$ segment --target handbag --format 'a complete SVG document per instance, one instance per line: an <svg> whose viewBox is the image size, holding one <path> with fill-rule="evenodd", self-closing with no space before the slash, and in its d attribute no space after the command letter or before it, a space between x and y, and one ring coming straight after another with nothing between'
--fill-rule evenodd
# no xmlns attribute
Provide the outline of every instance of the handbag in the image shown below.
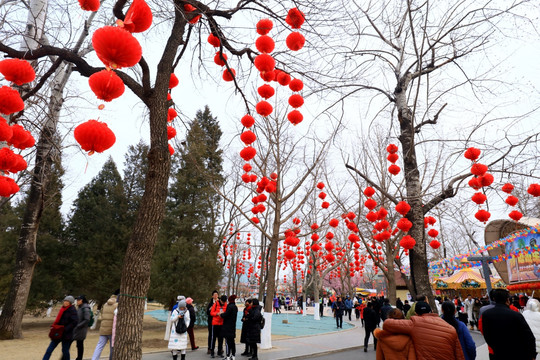
<svg viewBox="0 0 540 360"><path fill-rule="evenodd" d="M63 335L64 329L64 325L52 324L54 325L51 325L49 333L49 338L52 340L61 340Z"/></svg>

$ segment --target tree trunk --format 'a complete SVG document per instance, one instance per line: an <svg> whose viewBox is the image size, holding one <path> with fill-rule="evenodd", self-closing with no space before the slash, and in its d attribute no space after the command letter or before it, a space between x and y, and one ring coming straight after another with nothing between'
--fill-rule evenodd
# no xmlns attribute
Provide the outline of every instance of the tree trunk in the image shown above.
<svg viewBox="0 0 540 360"><path fill-rule="evenodd" d="M388 293L387 295L390 301L390 303L395 305L397 296L396 295L396 282L395 275L394 271L387 271L386 275L387 283L387 289Z"/></svg>

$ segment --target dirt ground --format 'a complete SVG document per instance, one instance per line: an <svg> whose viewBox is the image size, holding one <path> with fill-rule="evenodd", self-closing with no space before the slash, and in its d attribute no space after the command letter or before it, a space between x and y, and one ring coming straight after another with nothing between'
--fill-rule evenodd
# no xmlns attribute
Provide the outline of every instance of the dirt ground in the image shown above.
<svg viewBox="0 0 540 360"><path fill-rule="evenodd" d="M21 339L0 341L0 359L5 360L37 360L42 358L50 342L48 336L49 328L56 316L58 309L53 312L51 317L37 317L30 315L25 316L23 322L23 338ZM168 342L164 339L166 323L157 320L150 316L145 315L144 319L143 336L143 353L166 351ZM84 359L89 359L91 358L99 337L99 330L89 330L88 335L84 343L85 348L84 355ZM207 343L207 327L196 328L195 331L196 344L202 347L206 347ZM61 346L59 345L53 353L51 359L57 359L61 357ZM76 345L74 342L71 347L71 357L76 358ZM108 344L102 353L102 358L108 356L109 352ZM149 304L148 310L160 309L161 307ZM237 339L240 335L238 331Z"/></svg>

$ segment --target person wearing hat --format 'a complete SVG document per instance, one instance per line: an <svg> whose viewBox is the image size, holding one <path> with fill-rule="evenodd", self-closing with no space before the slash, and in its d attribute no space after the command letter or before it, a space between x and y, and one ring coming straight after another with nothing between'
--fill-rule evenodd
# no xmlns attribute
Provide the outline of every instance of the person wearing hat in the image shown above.
<svg viewBox="0 0 540 360"><path fill-rule="evenodd" d="M181 334L176 332L176 326L177 322L181 321L185 321L186 329L190 324L190 314L187 308L186 300L184 298L178 302L177 308L172 312L171 316L171 320L172 324L169 338L168 349L171 350L173 360L178 360L178 353L180 350L181 356L181 360L185 360L188 340L188 333L187 331Z"/></svg>
<svg viewBox="0 0 540 360"><path fill-rule="evenodd" d="M235 303L236 295L232 295L228 297L228 304L224 313L221 313L220 316L224 321L222 327L222 334L225 340L226 344L226 355L225 359L230 360L235 360L236 352L235 342L236 332L236 325L237 319L238 309Z"/></svg>
<svg viewBox="0 0 540 360"><path fill-rule="evenodd" d="M78 310L77 311L78 319L78 323L73 332L73 341L76 341L77 347L77 356L76 360L82 360L84 351L84 341L87 335L88 327L91 317L91 310L88 301L84 295L81 295L76 298Z"/></svg>
<svg viewBox="0 0 540 360"><path fill-rule="evenodd" d="M99 339L93 354L92 360L99 360L102 352L108 341L110 350L109 359L112 359L112 331L113 327L114 313L118 305L116 295L112 295L103 306L100 317L101 321L99 331Z"/></svg>
<svg viewBox="0 0 540 360"><path fill-rule="evenodd" d="M465 358L457 334L456 329L436 314L432 313L431 308L428 303L421 301L415 302L415 311L416 315L412 316L410 320L387 319L383 325L383 329L389 333L409 335L412 339L414 346L417 359L446 360L464 360Z"/></svg>
<svg viewBox="0 0 540 360"><path fill-rule="evenodd" d="M190 341L192 351L193 350L196 350L200 347L195 345L194 328L194 327L196 320L196 312L194 306L192 305L193 301L192 297L188 297L185 301L186 301L186 306L190 316L190 323L187 330Z"/></svg>
<svg viewBox="0 0 540 360"><path fill-rule="evenodd" d="M52 353L58 344L62 343L62 360L70 360L70 347L73 340L73 331L77 324L78 323L77 312L73 305L75 300L73 296L66 296L63 301L63 305L58 314L53 324L54 325L58 325L63 327L61 339L52 339L42 360L46 360L50 359Z"/></svg>

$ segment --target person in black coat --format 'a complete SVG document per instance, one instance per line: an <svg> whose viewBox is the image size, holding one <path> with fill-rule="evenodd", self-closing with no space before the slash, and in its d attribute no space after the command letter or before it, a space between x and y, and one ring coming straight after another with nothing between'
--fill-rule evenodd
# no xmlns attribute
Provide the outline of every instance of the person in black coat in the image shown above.
<svg viewBox="0 0 540 360"><path fill-rule="evenodd" d="M373 308L373 303L369 302L363 312L363 314L365 325L364 351L367 352L368 345L369 339L374 330L376 329L379 322L379 317ZM377 343L377 339L374 335L374 347L376 350Z"/></svg>
<svg viewBox="0 0 540 360"><path fill-rule="evenodd" d="M342 300L341 296L338 296L336 302L332 303L332 307L334 314L335 319L336 317L336 322L337 328L342 328L343 319L343 315L346 309L344 302Z"/></svg>
<svg viewBox="0 0 540 360"><path fill-rule="evenodd" d="M252 352L252 356L249 360L258 360L257 349L257 343L261 343L261 322L263 317L262 312L262 308L259 304L258 299L252 299L252 306L249 311L246 317L246 341L250 348Z"/></svg>
<svg viewBox="0 0 540 360"><path fill-rule="evenodd" d="M208 347L207 354L210 354L212 346L212 317L210 313L212 306L218 301L219 295L218 293L215 289L212 293L212 297L209 302L206 309L208 326Z"/></svg>
<svg viewBox="0 0 540 360"><path fill-rule="evenodd" d="M196 322L196 312L194 307L192 304L193 300L190 296L186 300L186 309L188 310L190 318L190 323L188 327L187 328L187 332L189 337L192 350L196 350L200 347L195 345L194 328L194 326Z"/></svg>
<svg viewBox="0 0 540 360"><path fill-rule="evenodd" d="M530 360L536 358L536 344L535 337L526 321L521 313L513 311L508 307L509 301L509 294L507 290L503 289L492 290L492 297L495 302L494 307L483 312L480 319L481 329L487 344L493 351L493 360L511 359L516 360Z"/></svg>
<svg viewBox="0 0 540 360"><path fill-rule="evenodd" d="M232 354L233 359L236 355L235 339L236 335L236 325L237 319L238 309L235 303L236 295L231 295L228 299L228 304L224 313L220 314L220 315L224 320L221 331L222 335L225 339L226 343L226 358L229 360Z"/></svg>
<svg viewBox="0 0 540 360"><path fill-rule="evenodd" d="M385 304L381 307L380 312L380 316L382 321L384 322L387 318L389 311L391 311L393 309L388 298L385 298L383 304Z"/></svg>
<svg viewBox="0 0 540 360"><path fill-rule="evenodd" d="M240 342L246 344L244 352L240 355L246 356L250 356L251 352L249 345L247 342L246 336L247 328L247 316L252 306L252 300L248 298L245 302L245 306L243 312L241 320L242 324L240 340Z"/></svg>
<svg viewBox="0 0 540 360"><path fill-rule="evenodd" d="M63 331L61 340L51 340L49 345L43 358L43 360L48 360L56 347L62 342L62 360L70 360L70 348L73 336L73 331L78 323L78 316L77 311L73 305L72 305L75 300L73 296L66 296L63 301L63 305L54 323L54 324L63 326Z"/></svg>

